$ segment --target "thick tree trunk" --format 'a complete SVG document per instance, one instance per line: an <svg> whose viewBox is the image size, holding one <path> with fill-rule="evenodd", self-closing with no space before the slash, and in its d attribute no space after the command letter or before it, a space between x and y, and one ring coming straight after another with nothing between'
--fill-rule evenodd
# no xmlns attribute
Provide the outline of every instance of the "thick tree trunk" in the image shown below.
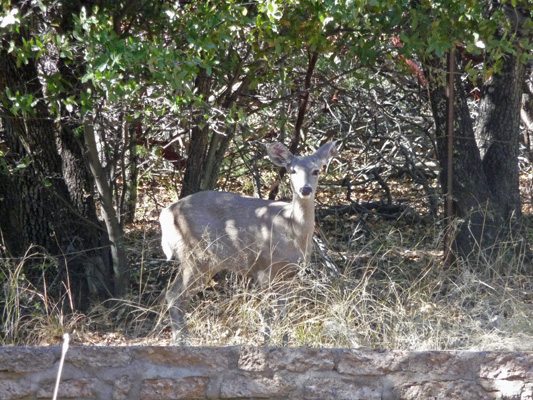
<svg viewBox="0 0 533 400"><path fill-rule="evenodd" d="M56 145L55 126L42 99L42 90L37 76L37 69L32 59L18 68L12 55L2 50L0 57L0 92L4 93L8 88L14 93L26 94L31 93L37 101L33 108L34 113L32 117L13 115L8 108L3 110L3 139L8 148L9 160L15 163L27 159L27 166L17 170L16 165L11 165L13 173L6 172L7 178L11 183L11 187L1 189L15 190L3 198L16 204L6 202L3 206L16 211L16 215L11 212L7 230L20 232L20 236L14 239L17 243L8 243L8 248L18 255L32 245L42 246L53 255L62 255L65 261L64 268L69 268L69 275L75 276L84 267L71 256L79 238L78 221L73 215L74 208L70 200L68 189L62 174L62 163ZM74 289L73 295L78 299L78 304L89 303L81 297L87 297L86 283L74 280L67 284ZM4 226L5 222L0 220L0 226Z"/></svg>
<svg viewBox="0 0 533 400"><path fill-rule="evenodd" d="M21 239L24 234L20 224L21 202L19 197L18 180L13 174L9 172L8 167L15 165L18 160L13 158L14 154L9 153L3 155L3 159L0 165L0 258L6 258L12 255L22 254L25 249ZM6 136L1 133L6 131L5 124L3 120L0 123L0 135L6 142Z"/></svg>
<svg viewBox="0 0 533 400"><path fill-rule="evenodd" d="M520 201L518 161L519 143L520 113L522 89L525 76L525 66L520 61L521 50L517 48L518 54L514 56L509 55L502 67L501 72L493 74L485 84L483 89L476 132L480 145L483 161L483 168L493 200L505 220L520 219L521 215L521 205Z"/></svg>
<svg viewBox="0 0 533 400"><path fill-rule="evenodd" d="M508 248L507 239L512 239L514 248L519 244L518 248L522 254L527 248L520 224L521 210L518 161L519 147L519 128L522 90L525 76L525 67L521 62L523 47L516 42L513 53L504 55L501 69L494 72L488 81L484 84L475 135L469 115L464 89L458 75L455 79L456 97L454 106L456 118L454 126L455 137L453 145L454 159L454 203L456 207L456 214L460 219L459 230L454 242L459 255L467 257L473 252L478 253L480 249L486 253ZM443 102L446 95L444 89L442 73L437 72L445 70L438 59L433 59L426 63L425 72L429 82L429 93L437 130L437 143L440 163L443 171L447 168L445 154L447 144L444 138ZM487 9L489 13L500 10L506 13L513 33L517 38L530 36L529 26L526 22L531 17L528 9L515 8L511 3L487 2ZM501 25L499 34L502 38L509 35L508 27ZM446 187L446 177L442 176L443 187Z"/></svg>
<svg viewBox="0 0 533 400"><path fill-rule="evenodd" d="M455 79L455 89L454 108L455 112L453 150L454 157L453 174L453 195L454 209L458 224L456 234L453 241L453 248L458 255L465 258L483 251L493 251L507 235L516 233L512 221L521 217L518 175L519 120L521 84L523 80L523 67L518 66L517 57L509 57L502 71L494 74L484 89L484 93L477 127L477 139L481 138L481 152L476 139L474 125L469 113L465 89L458 73ZM436 136L438 155L442 173L441 178L442 187L447 188L447 159L448 143L446 135L446 100L445 79L442 72L446 70L443 60L434 58L426 61L424 68L427 79L431 105L436 125Z"/></svg>
<svg viewBox="0 0 533 400"><path fill-rule="evenodd" d="M83 310L89 306L91 297L107 296L106 277L95 278L101 270L105 271L105 260L101 257L100 230L94 207L87 196L88 183L80 172L87 169L74 159L82 152L66 140L58 147L58 140L67 139L57 132L57 128L45 103L36 65L32 59L17 67L16 59L5 51L0 52L0 94L9 88L12 93L31 94L35 100L32 116L12 114L7 106L3 111L3 138L8 150L6 159L10 164L11 172L4 170L2 180L10 184L0 188L4 202L2 214L8 214L8 220L0 219L0 228L8 232L8 249L14 255L21 255L31 245L40 245L51 255L61 256L62 267L59 273L68 274L69 281L66 286L71 288L75 306ZM29 164L23 168L16 168L23 159Z"/></svg>
<svg viewBox="0 0 533 400"><path fill-rule="evenodd" d="M28 167L6 177L19 191L7 198L20 205L16 218L11 218L8 226L11 231L20 233L16 246L10 246L16 254L22 254L30 245L38 244L54 255L62 255L77 307L85 310L90 304L90 297L100 300L110 297L110 263L109 252L105 243L105 231L99 223L93 198L94 182L84 161L82 144L76 133L79 127L72 120L63 103L61 103L61 126L55 123L45 102L37 68L33 59L29 59L28 63L18 66L12 55L3 53L1 57L3 62L0 81L0 94L8 87L12 93L31 94L37 102L32 115L10 116L9 110L4 110L6 134L9 138L9 152L14 164L26 157L32 162ZM63 94L65 99L78 93L79 83L75 69L77 64L60 57L57 65L64 81L72 92ZM72 30L72 16L78 13L82 5L69 3L62 9L64 13L57 29L63 32ZM19 33L11 38L20 44L27 33L22 27ZM23 2L17 2L19 7L24 9L29 5ZM34 230L33 224L43 228ZM6 222L0 221L0 226L5 226Z"/></svg>
<svg viewBox="0 0 533 400"><path fill-rule="evenodd" d="M490 245L496 226L490 219L492 213L488 211L491 206L490 197L486 176L483 171L481 158L475 139L473 124L469 111L465 91L462 85L459 73L454 80L455 91L454 104L454 123L453 153L454 157L453 174L453 199L454 211L459 220L458 230L453 241L453 247L460 256L467 257L484 243ZM426 61L424 68L428 85L431 105L436 126L436 141L441 172L440 179L443 188L448 188L448 180L446 172L448 168L448 144L446 128L447 115L446 110L447 97L445 76L446 64L444 59L434 58Z"/></svg>

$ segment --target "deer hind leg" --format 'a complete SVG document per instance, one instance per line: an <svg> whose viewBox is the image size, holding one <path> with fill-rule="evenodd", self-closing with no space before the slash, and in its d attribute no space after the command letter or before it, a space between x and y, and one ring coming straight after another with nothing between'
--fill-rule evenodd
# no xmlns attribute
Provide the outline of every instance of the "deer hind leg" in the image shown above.
<svg viewBox="0 0 533 400"><path fill-rule="evenodd" d="M184 283L182 271L180 271L170 286L167 290L165 295L170 316L171 321L172 337L174 342L181 345L186 344L189 334L184 315L184 301L187 297L187 291Z"/></svg>
<svg viewBox="0 0 533 400"><path fill-rule="evenodd" d="M197 293L201 291L217 270L211 269L208 262L201 263L197 260L182 263L180 271L174 281L168 289L166 293L166 299L171 321L172 334L174 342L181 345L186 345L189 340L189 333L185 316L187 301Z"/></svg>
<svg viewBox="0 0 533 400"><path fill-rule="evenodd" d="M182 262L180 269L175 279L167 290L165 295L170 316L173 341L177 344L186 345L189 338L189 333L185 317L185 313L188 299L198 292L197 286L194 278L196 269L186 262ZM196 281L202 280L201 274L198 270Z"/></svg>

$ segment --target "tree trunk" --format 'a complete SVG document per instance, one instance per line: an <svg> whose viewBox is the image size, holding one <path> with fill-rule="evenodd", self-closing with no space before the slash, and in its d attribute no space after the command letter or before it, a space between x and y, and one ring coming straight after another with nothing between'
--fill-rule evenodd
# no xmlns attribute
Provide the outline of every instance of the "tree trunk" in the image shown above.
<svg viewBox="0 0 533 400"><path fill-rule="evenodd" d="M83 154L83 145L79 140L83 138L83 134L77 136L67 118L61 127L59 136L61 145L60 152L62 163L62 173L69 192L69 196L82 229L78 229L79 242L74 245L73 249L81 254L80 261L83 265L83 271L79 271L79 278L87 281L88 289L91 297L100 300L107 299L113 292L111 284L112 280L111 273L111 261L109 253L105 227L101 225L97 215L95 202L92 194L94 190L94 179L87 167Z"/></svg>
<svg viewBox="0 0 533 400"><path fill-rule="evenodd" d="M4 98L3 122L5 141L9 155L6 159L14 173L4 170L2 180L8 184L0 188L0 192L10 190L3 198L12 205L1 214L9 214L7 220L0 220L0 227L8 231L9 250L20 256L31 245L40 245L53 255L62 255L64 274L67 268L71 286L78 308L85 309L90 305L90 298L106 299L109 294L109 256L102 243L104 231L98 221L92 195L94 183L84 162L82 146L76 137L75 132L79 126L69 123L68 113L62 108L63 125L57 126L45 102L36 64L32 58L18 66L14 55L2 49L0 56L0 96L8 89L15 94L33 96L34 102L30 111L22 111L15 115L10 112L11 102ZM77 80L72 70L73 65L60 58L58 67L64 79L75 93ZM20 33L12 35L11 39L18 43L28 36L26 29L21 26ZM24 159L28 160L28 165L21 169L16 166ZM71 12L66 12L67 18L72 19Z"/></svg>
<svg viewBox="0 0 533 400"><path fill-rule="evenodd" d="M519 219L521 215L520 206L518 171L519 120L521 85L524 75L516 57L509 56L501 72L494 74L484 89L477 128L477 135L483 145L481 152L476 141L474 125L469 113L465 89L458 73L455 78L455 91L454 108L455 112L453 150L454 157L453 174L453 202L458 225L456 234L453 240L453 249L457 255L466 258L472 255L479 255L479 251L493 251L510 234L515 234L510 223L512 219ZM448 144L446 134L446 100L445 79L442 72L446 70L443 59L434 58L425 62L424 69L429 84L428 89L436 127L436 139L441 172L440 180L443 188L447 188L447 158Z"/></svg>
<svg viewBox="0 0 533 400"><path fill-rule="evenodd" d="M483 172L481 158L475 139L473 124L469 111L465 92L458 73L455 79L454 116L453 126L454 130L453 147L454 160L453 171L453 202L455 215L460 218L457 234L453 241L454 250L461 256L466 257L477 249L482 242L490 242L490 237L494 235L489 229L485 229L487 209L490 203L490 197L486 177ZM448 168L448 144L446 128L447 115L446 108L447 97L445 76L446 64L444 59L433 58L426 61L424 66L433 114L436 126L436 141L439 161L441 169L440 180L442 188L448 188L448 180L446 172ZM495 226L490 222L488 226Z"/></svg>
<svg viewBox="0 0 533 400"><path fill-rule="evenodd" d="M84 157L83 130L75 115L68 111L63 101L60 105L61 119L62 123L59 127L59 151L62 162L62 173L75 211L87 222L79 234L83 249L79 248L80 244L76 244L76 250L83 254L84 269L79 277L86 280L91 297L101 300L107 299L113 291L111 285L111 262L105 230L98 219L95 202L93 195L95 183ZM69 83L70 90L59 95L66 102L70 96L77 97L81 86L78 76L82 76L83 72L75 69L78 63L74 63L70 60L59 57L58 68L63 80ZM71 29L70 20L63 20L62 26L63 30Z"/></svg>
<svg viewBox="0 0 533 400"><path fill-rule="evenodd" d="M84 154L87 143L94 144L94 131L81 124L76 115L71 115L62 102L61 107L62 121L60 135L65 178L75 205L80 214L97 223L87 227L85 242L93 252L86 262L86 272L90 290L101 294L105 291L106 297L113 295L119 297L124 294L128 279L124 246L124 235L121 223L112 202L112 190L107 183L100 180L109 178L101 166L95 146L88 149L86 161ZM68 82L68 90L61 93L62 99L68 101L69 97L79 98L81 90L86 89L80 79L85 73L85 60L78 58L64 58L60 56L58 62L58 69L64 81ZM74 30L73 16L77 15L83 7L92 7L92 2L81 1L66 3L62 8L62 17L58 30L62 33L70 33ZM96 208L92 195L96 186L99 192L102 213L106 226L100 226L96 213ZM105 241L105 246L101 243Z"/></svg>
<svg viewBox="0 0 533 400"><path fill-rule="evenodd" d="M25 247L21 239L24 234L19 221L21 210L21 201L18 195L18 178L8 171L8 166L15 166L18 160L13 158L14 154L9 153L4 155L2 160L0 160L0 258L7 258L13 255L18 255L24 253ZM3 137L6 145L5 135L1 134L2 132L6 132L6 128L3 120L0 121L0 137Z"/></svg>
<svg viewBox="0 0 533 400"><path fill-rule="evenodd" d="M203 168L207 153L209 137L208 127L203 119L203 112L193 118L193 125L191 131L186 169L182 185L182 189L179 197L182 198L186 196L202 190ZM209 93L211 84L210 79L205 70L201 68L195 82L195 86L198 92L203 98L207 98Z"/></svg>
<svg viewBox="0 0 533 400"><path fill-rule="evenodd" d="M522 216L519 188L519 176L518 163L520 116L522 86L525 76L525 66L519 60L522 52L519 47L515 56L509 55L502 67L501 72L493 74L485 84L483 89L476 132L480 145L483 161L483 168L492 197L504 220L518 219Z"/></svg>
<svg viewBox="0 0 533 400"><path fill-rule="evenodd" d="M42 246L50 255L61 256L63 277L71 280L64 285L71 288L71 294L77 307L84 309L90 304L85 272L88 256L84 251L93 248L92 242L87 249L85 242L88 224L92 229L98 226L97 222L87 220L85 216L80 215L70 196L69 190L63 172L63 165L57 145L55 124L43 99L43 94L36 66L32 59L18 67L14 56L3 50L0 53L0 93L4 93L8 88L13 93L32 94L34 100L32 116L14 115L9 109L10 103L6 100L7 108L3 110L3 140L6 146L8 155L5 159L10 165L11 172L3 171L2 180L9 184L0 186L0 194L3 200L4 214L8 214L8 220L0 220L0 227L8 232L8 248L16 256L21 255L32 245ZM20 168L20 160L27 160L25 167Z"/></svg>
<svg viewBox="0 0 533 400"><path fill-rule="evenodd" d="M236 126L235 124L227 127L224 135L213 133L210 144L208 154L205 161L203 169L204 169L204 177L202 186L202 190L211 190L216 186L218 179L218 174L223 160L230 143L235 134Z"/></svg>
<svg viewBox="0 0 533 400"><path fill-rule="evenodd" d="M140 119L135 119L132 123L127 125L127 129L124 130L124 150L122 170L123 172L123 200L121 203L121 210L122 220L124 224L133 222L135 217L135 213L138 196L137 190L138 170L137 140L142 134L142 123Z"/></svg>
<svg viewBox="0 0 533 400"><path fill-rule="evenodd" d="M94 126L92 121L86 120L84 124L84 135L88 151L87 154L89 165L92 173L95 178L95 182L100 196L101 210L111 244L111 254L113 262L113 271L114 295L118 297L124 295L128 279L127 261L125 251L125 241L123 228L120 222L113 203L113 194L108 175L102 166L99 159L94 130Z"/></svg>

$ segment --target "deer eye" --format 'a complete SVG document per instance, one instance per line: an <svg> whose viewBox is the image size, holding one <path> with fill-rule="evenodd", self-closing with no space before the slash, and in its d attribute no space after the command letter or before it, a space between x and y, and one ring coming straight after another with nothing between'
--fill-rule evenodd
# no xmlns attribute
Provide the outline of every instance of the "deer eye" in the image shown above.
<svg viewBox="0 0 533 400"><path fill-rule="evenodd" d="M312 175L317 176L319 175L319 170L317 169L312 171Z"/></svg>

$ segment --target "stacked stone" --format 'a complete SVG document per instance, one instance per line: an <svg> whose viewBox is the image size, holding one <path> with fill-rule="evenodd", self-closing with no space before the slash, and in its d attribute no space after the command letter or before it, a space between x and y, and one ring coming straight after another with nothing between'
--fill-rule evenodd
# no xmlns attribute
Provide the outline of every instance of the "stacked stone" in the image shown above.
<svg viewBox="0 0 533 400"><path fill-rule="evenodd" d="M533 352L405 351L293 348L208 347L72 347L67 352L59 393L59 399L151 400L180 399L347 399L498 399L533 400ZM0 399L52 399L61 351L60 347L2 347L0 351Z"/></svg>

